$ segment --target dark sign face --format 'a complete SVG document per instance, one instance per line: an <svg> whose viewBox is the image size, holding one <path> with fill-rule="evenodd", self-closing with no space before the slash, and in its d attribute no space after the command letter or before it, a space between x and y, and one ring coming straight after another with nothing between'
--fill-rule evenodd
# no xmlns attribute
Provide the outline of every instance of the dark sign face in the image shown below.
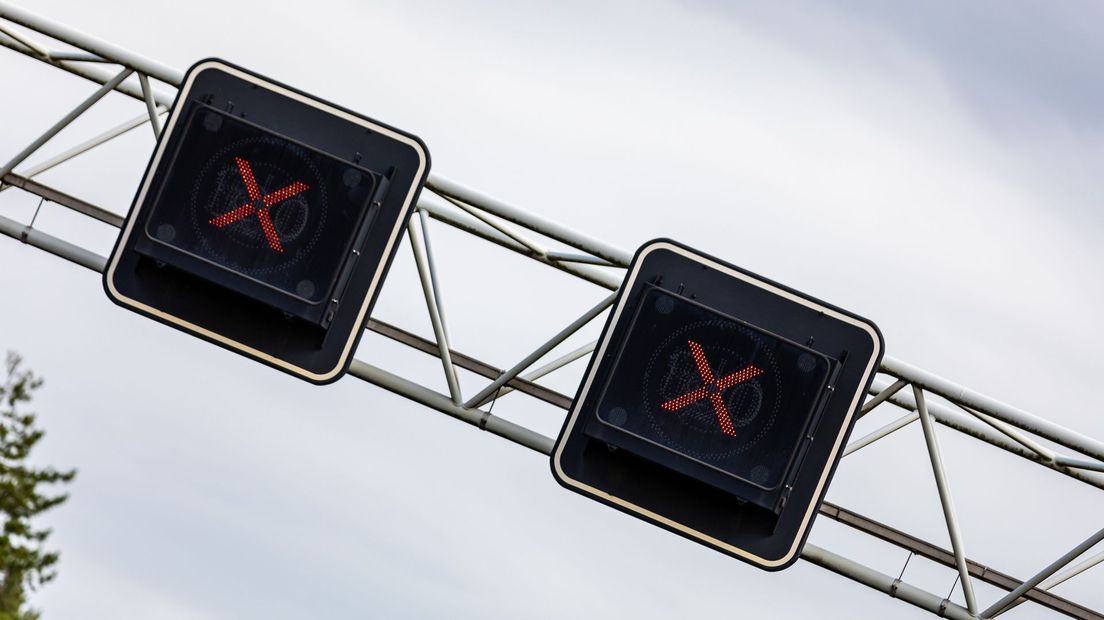
<svg viewBox="0 0 1104 620"><path fill-rule="evenodd" d="M104 272L104 291L116 304L319 385L335 381L346 372L429 169L428 149L417 137L221 60L207 58L188 69Z"/></svg>
<svg viewBox="0 0 1104 620"><path fill-rule="evenodd" d="M379 178L376 173L338 160L209 106L196 105L185 122L184 133L145 227L145 234L155 245L176 251L153 252L159 260L202 276L217 268L264 285L263 297L276 307L305 319L321 320L321 311L311 307L331 299L342 268L371 212L371 203Z"/></svg>
<svg viewBox="0 0 1104 620"><path fill-rule="evenodd" d="M718 313L688 299L650 286L642 297L597 408L599 421L768 491L782 485L787 468L802 441L829 374L830 362L826 356Z"/></svg>
<svg viewBox="0 0 1104 620"><path fill-rule="evenodd" d="M766 569L781 570L797 560L884 347L876 327L865 319L667 239L657 239L642 246L634 257L551 455L552 474L564 487Z"/></svg>

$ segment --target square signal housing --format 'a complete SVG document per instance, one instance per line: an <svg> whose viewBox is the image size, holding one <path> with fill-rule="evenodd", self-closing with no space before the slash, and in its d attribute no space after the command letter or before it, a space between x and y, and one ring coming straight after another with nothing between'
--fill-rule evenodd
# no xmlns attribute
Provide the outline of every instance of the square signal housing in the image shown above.
<svg viewBox="0 0 1104 620"><path fill-rule="evenodd" d="M885 348L881 334L871 321L668 240L655 240L643 246L635 256L553 451L551 464L554 477L567 488L767 570L782 570L797 560Z"/></svg>
<svg viewBox="0 0 1104 620"><path fill-rule="evenodd" d="M189 69L104 272L105 293L119 305L319 385L344 375L430 166L428 151L419 138L218 59L203 60Z"/></svg>

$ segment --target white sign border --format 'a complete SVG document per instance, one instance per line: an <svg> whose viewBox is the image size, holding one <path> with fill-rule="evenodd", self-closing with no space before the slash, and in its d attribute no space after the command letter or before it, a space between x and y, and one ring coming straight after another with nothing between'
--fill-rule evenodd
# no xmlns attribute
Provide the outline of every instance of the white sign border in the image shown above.
<svg viewBox="0 0 1104 620"><path fill-rule="evenodd" d="M105 283L111 297L119 303L138 309L155 317L282 369L319 383L327 382L337 376L346 366L352 353L352 346L359 336L369 307L404 223L425 171L428 157L422 145L415 139L340 109L216 60L207 60L191 68L178 94L177 100L159 143L124 229L118 241L105 274ZM114 281L114 275L119 263L121 253L132 233L137 214L144 204L155 171L161 159L184 106L179 104L186 99L197 76L204 71L213 69L224 72L371 130L410 146L419 156L419 166L402 206L402 215L398 218L388 240L384 253L371 282L355 324L335 367L322 373L316 373L295 365L195 324L128 297L117 290Z"/></svg>
<svg viewBox="0 0 1104 620"><path fill-rule="evenodd" d="M813 498L819 498L827 481L831 466L835 462L848 428L874 370L875 361L880 357L882 346L881 337L872 325L758 279L667 241L656 241L642 248L634 262L634 269L626 278L620 299L594 358L598 361L602 359L610 342L615 326L628 300L629 295L645 257L653 251L668 250L748 283L857 327L869 334L873 344L873 351L833 446L827 464L820 477ZM812 501L799 527L792 546L783 557L773 560L762 557L674 521L666 517L572 478L565 473L560 463L566 442L577 421L600 364L593 363L551 458L555 476L563 483L698 540L769 569L785 565L794 558L819 502Z"/></svg>

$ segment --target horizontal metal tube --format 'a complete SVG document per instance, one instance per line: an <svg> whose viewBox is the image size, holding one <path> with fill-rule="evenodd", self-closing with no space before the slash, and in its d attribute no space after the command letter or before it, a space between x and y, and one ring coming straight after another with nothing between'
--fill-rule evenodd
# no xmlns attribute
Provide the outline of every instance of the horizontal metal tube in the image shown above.
<svg viewBox="0 0 1104 620"><path fill-rule="evenodd" d="M114 61L151 76L166 83L179 87L184 73L115 45L111 44L12 4L0 1L0 19L5 19L79 48L105 59Z"/></svg>
<svg viewBox="0 0 1104 620"><path fill-rule="evenodd" d="M536 232L586 252L602 258L616 265L626 266L631 259L631 254L611 245L580 233L570 228L518 208L493 198L436 174L431 173L426 185L434 191L466 203Z"/></svg>
<svg viewBox="0 0 1104 620"><path fill-rule="evenodd" d="M456 207L525 247L533 254L540 257L547 257L547 250L538 243L516 229L516 226L510 226L498 221L483 210L470 206L463 202L442 194L442 197Z"/></svg>
<svg viewBox="0 0 1104 620"><path fill-rule="evenodd" d="M102 68L85 64L77 64L73 62L40 58L30 51L0 36L0 45L8 48L45 63L101 85L107 82L113 77L114 73ZM135 86L128 82L124 82L116 87L115 91L124 94L140 101L145 101L140 88ZM174 95L169 95L159 90L153 89L153 96L156 102L160 105L167 108L171 106L174 100Z"/></svg>
<svg viewBox="0 0 1104 620"><path fill-rule="evenodd" d="M106 265L106 258L88 250L0 215L0 233L34 246L98 272L102 272Z"/></svg>
<svg viewBox="0 0 1104 620"><path fill-rule="evenodd" d="M586 254L582 254L569 252L553 251L548 251L544 255L551 260L562 262L571 262L596 265L600 266L617 267L604 259Z"/></svg>
<svg viewBox="0 0 1104 620"><path fill-rule="evenodd" d="M610 290L616 290L620 286L622 279L583 265L575 265L549 259L534 253L529 249L492 228L473 218L469 222L457 216L445 207L431 202L424 193L418 200L418 208L423 210L431 217L437 220L530 258Z"/></svg>
<svg viewBox="0 0 1104 620"><path fill-rule="evenodd" d="M436 343L417 335L376 319L368 319L367 329L395 341L433 356L439 356L440 352ZM507 388L515 389L558 408L568 410L573 400L568 396L519 377L512 380L503 387L504 392ZM492 366L455 350L449 350L454 365L492 380L501 375L503 370Z"/></svg>
<svg viewBox="0 0 1104 620"><path fill-rule="evenodd" d="M50 50L22 33L8 27L0 23L0 32L6 35L37 55L41 57L46 57L50 56Z"/></svg>
<svg viewBox="0 0 1104 620"><path fill-rule="evenodd" d="M51 51L49 56L51 60L62 60L83 62L104 63L110 63L112 62L96 55L84 52L58 51Z"/></svg>
<svg viewBox="0 0 1104 620"><path fill-rule="evenodd" d="M124 218L112 212L108 211L21 175L14 173L8 173L1 178L2 182L10 187L16 187L45 199L50 202L57 204L117 228L122 226Z"/></svg>
<svg viewBox="0 0 1104 620"><path fill-rule="evenodd" d="M956 620L975 620L966 609L950 601L933 594L812 544L806 544L802 552L802 558L814 564L911 604L927 611ZM855 617L861 617L865 614L857 613Z"/></svg>
<svg viewBox="0 0 1104 620"><path fill-rule="evenodd" d="M928 410L937 422L992 445L1098 488L1104 489L1104 476L1090 472L1066 468L1049 463L1041 456L1006 438L1000 434L967 418L966 414L961 413L937 402L928 402ZM916 411L915 403L908 397L898 393L887 401L908 411ZM887 385L882 381L877 379L870 389L870 393L876 393Z"/></svg>
<svg viewBox="0 0 1104 620"><path fill-rule="evenodd" d="M1073 459L1065 456L1057 455L1054 460L1055 464L1063 467L1080 469L1099 472L1104 472L1104 462L1097 462L1087 461L1080 459Z"/></svg>
<svg viewBox="0 0 1104 620"><path fill-rule="evenodd" d="M1104 461L1104 443L1081 434L1044 419L991 398L899 360L887 357L882 360L882 371L899 378L903 379L959 404L969 407L1061 445Z"/></svg>
<svg viewBox="0 0 1104 620"><path fill-rule="evenodd" d="M1055 464L1057 456L1055 452L1035 441L1019 430L1004 422L970 408L958 404L959 408L1019 444L1036 453L1046 461Z"/></svg>
<svg viewBox="0 0 1104 620"><path fill-rule="evenodd" d="M855 512L826 501L821 504L820 514L847 526L950 568L955 568L955 555L950 551ZM1029 600L1071 617L1087 620L1104 620L1104 616L1086 607L1044 590L1045 582L1036 588L1026 591L1022 600ZM986 565L967 559L966 564L970 574L975 578L1008 591L1020 586L1022 581Z"/></svg>
<svg viewBox="0 0 1104 620"><path fill-rule="evenodd" d="M550 455L554 444L554 440L529 429L483 411L457 405L447 396L434 391L384 370L361 361L354 359L349 368L349 374L369 382L426 406L432 408L545 455Z"/></svg>

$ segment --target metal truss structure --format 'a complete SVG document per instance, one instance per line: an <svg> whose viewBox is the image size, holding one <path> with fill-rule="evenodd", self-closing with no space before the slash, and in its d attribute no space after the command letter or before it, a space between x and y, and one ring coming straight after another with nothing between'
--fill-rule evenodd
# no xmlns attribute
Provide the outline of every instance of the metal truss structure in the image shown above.
<svg viewBox="0 0 1104 620"><path fill-rule="evenodd" d="M594 343L569 351L534 369L536 362L559 350L566 339L609 309L630 254L622 250L433 174L407 228L433 334L426 338L373 318L366 329L439 359L448 389L446 394L360 360L354 360L349 374L542 454L551 453L553 439L491 413L490 404L512 390L567 411L573 399L541 384L539 379L592 353ZM955 506L948 488L935 428L937 424L1104 491L1104 444L898 360L886 356L860 415L897 408L900 415L874 432L851 441L844 453L845 457L919 420L951 544L950 550L826 501L821 515L957 572L965 606L817 546L806 544L801 555L805 560L937 615L961 619L994 617L1027 601L1074 618L1104 619L1104 614L1053 594L1049 589L1104 562L1104 550L1081 558L1104 538L1104 528L1086 537L1084 541L1028 579L1018 579L968 558L959 529ZM38 175L147 123L158 136L161 116L171 106L182 72L0 1L0 45L99 85L95 92L14 157L0 165L0 192L16 189L64 207L110 226L121 227L123 217L35 180ZM596 305L507 370L496 368L452 348L429 235L431 219L586 281L605 291ZM144 110L135 118L32 167L20 169L22 162L112 90L134 99ZM0 233L98 272L103 270L106 258L79 246L12 219L0 215ZM984 581L1008 593L984 608L974 595L974 581ZM461 394L458 368L486 378L489 382L474 395Z"/></svg>

